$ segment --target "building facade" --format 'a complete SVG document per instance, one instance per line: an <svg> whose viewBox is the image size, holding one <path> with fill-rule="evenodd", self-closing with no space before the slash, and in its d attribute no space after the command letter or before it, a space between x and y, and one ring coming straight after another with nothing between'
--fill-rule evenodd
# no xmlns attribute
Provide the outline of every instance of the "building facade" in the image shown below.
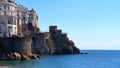
<svg viewBox="0 0 120 68"><path fill-rule="evenodd" d="M14 0L0 0L0 37L12 37L13 35L22 36L28 35L36 32L36 28L37 29L39 28L38 23L38 17L35 11L33 10L35 9L29 10L25 7L21 5L17 5Z"/></svg>

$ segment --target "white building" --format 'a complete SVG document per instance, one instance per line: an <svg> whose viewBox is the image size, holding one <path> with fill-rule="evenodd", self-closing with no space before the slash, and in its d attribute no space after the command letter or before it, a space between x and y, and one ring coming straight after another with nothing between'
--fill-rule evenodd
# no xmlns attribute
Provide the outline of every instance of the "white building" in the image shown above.
<svg viewBox="0 0 120 68"><path fill-rule="evenodd" d="M19 5L15 4L14 0L0 0L0 37L11 37L13 35L22 35L22 33L24 30L22 28L22 24L26 24L27 26L28 23L32 23L33 26L37 28L39 28L38 23L38 17L35 11L33 10L35 9L29 10L21 5Z"/></svg>

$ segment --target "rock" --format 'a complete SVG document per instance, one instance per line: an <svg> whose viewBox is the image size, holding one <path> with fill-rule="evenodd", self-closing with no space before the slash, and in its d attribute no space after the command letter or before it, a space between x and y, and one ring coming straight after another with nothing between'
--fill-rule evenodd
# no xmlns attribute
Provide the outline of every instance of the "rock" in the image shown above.
<svg viewBox="0 0 120 68"><path fill-rule="evenodd" d="M55 53L53 54L57 55L61 55L62 53L62 48L56 48Z"/></svg>
<svg viewBox="0 0 120 68"><path fill-rule="evenodd" d="M13 53L15 60L21 60L21 55L18 53L15 52Z"/></svg>
<svg viewBox="0 0 120 68"><path fill-rule="evenodd" d="M74 54L73 49L73 47L72 46L68 46L64 49L67 49L65 50L66 54Z"/></svg>
<svg viewBox="0 0 120 68"><path fill-rule="evenodd" d="M76 47L73 41L68 38L66 33L62 33L62 30L57 30L57 27L55 26L51 26L49 32L47 32L36 34L31 34L31 37L19 38L7 38L3 39L3 38L0 39L0 44L1 44L0 49L0 53L8 53L5 55L0 56L0 59L13 60L27 60L40 58L40 56L38 56L42 54L52 55L56 54L54 55L70 54L80 54L80 50ZM24 28L26 28L26 27L25 23L23 27L23 29L28 30ZM14 40L16 43L12 43ZM25 34L29 32L25 31L26 32ZM7 40L6 41L6 42L3 41ZM3 42L5 43L1 43L1 42ZM9 52L14 52L12 53ZM39 55L35 55L38 54L39 54ZM16 41L17 39L17 42ZM9 44L11 45L8 45Z"/></svg>
<svg viewBox="0 0 120 68"><path fill-rule="evenodd" d="M57 27L58 26L50 26L49 28L49 32L47 32L36 34L32 36L33 44L32 49L34 50L32 50L34 54L42 54L53 55L56 54L54 55L69 54L80 54L80 50L77 48L72 40L68 40L70 39L68 38L66 33L62 33L62 30L58 30Z"/></svg>
<svg viewBox="0 0 120 68"><path fill-rule="evenodd" d="M8 60L21 60L21 55L19 53L13 52L15 53L10 53L5 56L8 57Z"/></svg>
<svg viewBox="0 0 120 68"><path fill-rule="evenodd" d="M39 55L35 55L38 57L36 58L41 58L41 56Z"/></svg>
<svg viewBox="0 0 120 68"><path fill-rule="evenodd" d="M53 54L59 54L57 55L62 54L80 54L80 50L76 47L75 46L74 42L72 40L68 40L70 39L68 38L66 33L62 33L62 30L57 30L57 26L50 26L50 31L49 29L51 37L52 38L55 49L55 53Z"/></svg>
<svg viewBox="0 0 120 68"><path fill-rule="evenodd" d="M27 55L21 54L21 60L30 60L30 59Z"/></svg>
<svg viewBox="0 0 120 68"><path fill-rule="evenodd" d="M14 54L13 53L9 53L8 55L7 53L7 57L10 59L7 60L15 60Z"/></svg>
<svg viewBox="0 0 120 68"><path fill-rule="evenodd" d="M69 44L69 40L65 42L61 42L61 44L58 42L54 42L56 49L55 48L55 53L53 53L57 55L62 54L80 54L80 50L76 47L75 46L73 42L70 42Z"/></svg>
<svg viewBox="0 0 120 68"><path fill-rule="evenodd" d="M85 54L87 55L89 53L86 52Z"/></svg>
<svg viewBox="0 0 120 68"><path fill-rule="evenodd" d="M79 54L83 54L85 53L81 53Z"/></svg>
<svg viewBox="0 0 120 68"><path fill-rule="evenodd" d="M40 55L32 54L26 55L24 54L20 54L16 52L13 53L5 54L0 55L0 60L25 60L36 59L40 58Z"/></svg>
<svg viewBox="0 0 120 68"><path fill-rule="evenodd" d="M55 52L55 48L52 40L49 36L50 33L41 33L37 34L36 33L33 37L32 35L33 44L32 48L33 46L32 50L33 48L32 52L33 51L32 53L37 54L53 54Z"/></svg>
<svg viewBox="0 0 120 68"><path fill-rule="evenodd" d="M0 60L5 60L9 59L6 54L1 54L0 56Z"/></svg>
<svg viewBox="0 0 120 68"><path fill-rule="evenodd" d="M80 50L76 47L73 47L73 50L74 54L80 54Z"/></svg>
<svg viewBox="0 0 120 68"><path fill-rule="evenodd" d="M36 54L31 54L27 56L31 59L37 59L41 56L37 56Z"/></svg>

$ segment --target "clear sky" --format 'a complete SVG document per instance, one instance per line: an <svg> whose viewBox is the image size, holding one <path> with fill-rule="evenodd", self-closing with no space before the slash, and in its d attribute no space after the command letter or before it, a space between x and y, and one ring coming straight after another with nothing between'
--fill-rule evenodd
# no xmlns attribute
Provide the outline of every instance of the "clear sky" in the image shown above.
<svg viewBox="0 0 120 68"><path fill-rule="evenodd" d="M41 31L48 31L49 24L50 25L57 25L59 29L62 29L63 31L68 33L68 37L74 41L77 47L78 47L81 49L120 49L120 0L17 0L15 1L19 4L21 4L30 9L33 8L35 9L39 17L39 19L40 27Z"/></svg>

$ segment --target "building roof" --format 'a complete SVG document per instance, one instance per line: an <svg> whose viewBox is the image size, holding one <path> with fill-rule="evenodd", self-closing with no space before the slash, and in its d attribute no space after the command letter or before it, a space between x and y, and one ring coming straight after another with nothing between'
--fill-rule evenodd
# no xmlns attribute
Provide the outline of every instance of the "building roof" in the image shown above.
<svg viewBox="0 0 120 68"><path fill-rule="evenodd" d="M35 12L36 11L32 8L30 11L31 14L34 14Z"/></svg>

